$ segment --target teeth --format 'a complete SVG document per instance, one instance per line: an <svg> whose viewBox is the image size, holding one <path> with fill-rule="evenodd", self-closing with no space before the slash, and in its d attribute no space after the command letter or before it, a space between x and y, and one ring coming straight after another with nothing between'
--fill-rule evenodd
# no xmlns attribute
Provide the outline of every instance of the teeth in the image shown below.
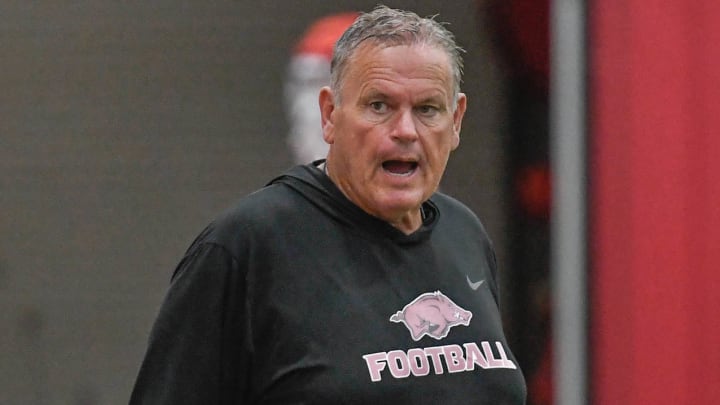
<svg viewBox="0 0 720 405"><path fill-rule="evenodd" d="M393 176L406 177L411 175L415 172L417 167L417 163L413 162L406 162L398 160L393 160L383 163L383 168L385 172Z"/></svg>
<svg viewBox="0 0 720 405"><path fill-rule="evenodd" d="M402 173L391 172L386 170L387 173L393 176L404 177L410 176L413 172L414 171L410 171Z"/></svg>

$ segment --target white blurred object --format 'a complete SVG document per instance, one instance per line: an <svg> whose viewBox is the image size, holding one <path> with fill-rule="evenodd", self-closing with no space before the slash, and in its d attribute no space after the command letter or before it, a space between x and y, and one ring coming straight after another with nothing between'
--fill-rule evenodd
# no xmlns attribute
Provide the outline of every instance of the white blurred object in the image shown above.
<svg viewBox="0 0 720 405"><path fill-rule="evenodd" d="M322 136L320 112L318 101L319 90L330 82L330 62L326 57L314 54L301 54L292 58L289 66L285 89L286 110L288 115L290 127L287 141L296 163L303 164L326 156L329 147L324 141Z"/></svg>
<svg viewBox="0 0 720 405"><path fill-rule="evenodd" d="M351 12L345 12L322 17L312 23L297 43L290 61L285 82L284 95L286 111L289 124L288 144L293 154L294 161L299 164L305 164L317 159L323 158L327 155L328 145L323 141L318 96L321 88L330 84L330 66L334 45L343 33L357 17L359 13Z"/></svg>

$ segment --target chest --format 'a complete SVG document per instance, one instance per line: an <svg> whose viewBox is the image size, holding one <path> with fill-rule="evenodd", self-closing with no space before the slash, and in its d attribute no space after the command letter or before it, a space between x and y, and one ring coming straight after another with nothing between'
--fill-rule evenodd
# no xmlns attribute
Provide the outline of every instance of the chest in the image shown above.
<svg viewBox="0 0 720 405"><path fill-rule="evenodd" d="M254 397L261 403L312 403L316 404L426 402L433 398L443 403L467 403L520 404L525 385L516 362L507 345L497 307L489 288L492 282L481 255L452 255L441 247L427 245L412 249L392 249L385 246L335 241L325 255L289 254L272 259L254 280L253 329L253 351L258 354L253 377ZM475 403L467 398L479 398Z"/></svg>

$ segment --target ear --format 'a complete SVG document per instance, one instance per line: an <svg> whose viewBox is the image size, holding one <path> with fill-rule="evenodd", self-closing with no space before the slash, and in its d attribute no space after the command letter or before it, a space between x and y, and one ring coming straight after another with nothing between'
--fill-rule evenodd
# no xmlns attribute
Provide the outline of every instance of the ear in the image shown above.
<svg viewBox="0 0 720 405"><path fill-rule="evenodd" d="M450 150L455 150L459 145L462 120L464 116L466 110L467 104L467 96L463 93L459 93L457 103L455 110L453 114L453 132L452 149Z"/></svg>
<svg viewBox="0 0 720 405"><path fill-rule="evenodd" d="M323 138L326 143L330 144L334 143L334 120L333 113L335 110L335 104L334 95L330 87L325 86L320 90L319 97L319 104L321 116L321 122L323 134Z"/></svg>

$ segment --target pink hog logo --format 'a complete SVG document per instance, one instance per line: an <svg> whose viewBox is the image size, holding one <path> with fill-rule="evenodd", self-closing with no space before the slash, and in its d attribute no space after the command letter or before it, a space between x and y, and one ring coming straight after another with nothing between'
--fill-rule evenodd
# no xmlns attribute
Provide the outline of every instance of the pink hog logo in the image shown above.
<svg viewBox="0 0 720 405"><path fill-rule="evenodd" d="M451 327L458 325L468 326L472 317L472 313L460 307L439 291L422 294L406 306L400 311L391 316L389 320L396 323L402 322L409 330L414 341L419 341L425 334L435 339L439 340L447 336Z"/></svg>

